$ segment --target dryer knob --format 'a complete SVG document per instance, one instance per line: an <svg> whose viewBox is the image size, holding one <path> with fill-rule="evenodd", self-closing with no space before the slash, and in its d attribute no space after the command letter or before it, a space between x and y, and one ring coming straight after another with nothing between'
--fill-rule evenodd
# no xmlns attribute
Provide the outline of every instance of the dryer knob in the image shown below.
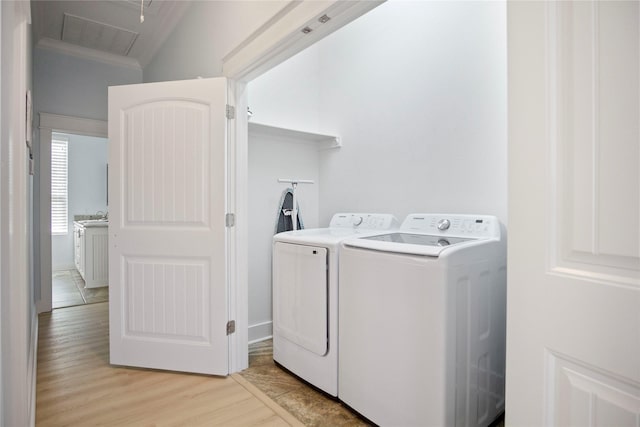
<svg viewBox="0 0 640 427"><path fill-rule="evenodd" d="M447 219L442 219L438 221L437 226L439 230L443 231L449 229L449 228L451 224L449 220Z"/></svg>
<svg viewBox="0 0 640 427"><path fill-rule="evenodd" d="M352 222L354 226L358 226L363 223L363 218L360 216L353 216L352 218Z"/></svg>

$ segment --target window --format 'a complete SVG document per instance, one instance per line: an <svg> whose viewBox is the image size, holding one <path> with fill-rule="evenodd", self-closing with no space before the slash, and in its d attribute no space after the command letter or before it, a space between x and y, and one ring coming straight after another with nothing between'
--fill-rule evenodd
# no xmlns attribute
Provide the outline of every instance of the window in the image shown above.
<svg viewBox="0 0 640 427"><path fill-rule="evenodd" d="M51 231L53 235L62 235L68 233L68 138L53 133L51 147L51 223L52 227Z"/></svg>

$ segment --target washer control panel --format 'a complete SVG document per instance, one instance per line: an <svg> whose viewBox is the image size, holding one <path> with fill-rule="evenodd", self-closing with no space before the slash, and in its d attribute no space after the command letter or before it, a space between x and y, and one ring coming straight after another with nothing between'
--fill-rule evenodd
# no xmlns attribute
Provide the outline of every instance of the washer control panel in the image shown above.
<svg viewBox="0 0 640 427"><path fill-rule="evenodd" d="M338 213L333 216L329 226L331 228L344 228L357 229L380 230L389 230L398 228L399 224L396 218L391 214L361 213Z"/></svg>
<svg viewBox="0 0 640 427"><path fill-rule="evenodd" d="M500 237L500 226L497 217L485 215L449 214L409 214L403 222L400 228L401 232L414 232L435 235L445 235L461 237L482 238Z"/></svg>

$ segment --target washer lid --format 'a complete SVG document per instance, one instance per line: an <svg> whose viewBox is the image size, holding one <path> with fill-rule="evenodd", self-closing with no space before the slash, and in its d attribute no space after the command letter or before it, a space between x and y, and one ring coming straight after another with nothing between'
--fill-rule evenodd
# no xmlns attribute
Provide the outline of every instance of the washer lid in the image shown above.
<svg viewBox="0 0 640 427"><path fill-rule="evenodd" d="M346 246L356 247L380 251L438 257L442 251L451 246L456 245L461 245L472 242L476 242L481 239L473 238L464 238L448 236L438 236L432 235L396 232L387 234L364 237L356 239L350 239L343 241Z"/></svg>
<svg viewBox="0 0 640 427"><path fill-rule="evenodd" d="M353 238L367 236L375 234L382 233L398 229L398 221L393 215L389 214L363 213L338 213L333 216L329 228L311 228L293 231L289 231L276 234L273 239L274 242L284 242L300 244L324 245L337 248L340 242L346 238Z"/></svg>
<svg viewBox="0 0 640 427"><path fill-rule="evenodd" d="M439 247L443 247L459 243L475 240L471 238L464 238L445 236L439 236L420 234L416 234L397 232L388 234L367 237L363 237L363 239L374 240L388 242L408 244Z"/></svg>

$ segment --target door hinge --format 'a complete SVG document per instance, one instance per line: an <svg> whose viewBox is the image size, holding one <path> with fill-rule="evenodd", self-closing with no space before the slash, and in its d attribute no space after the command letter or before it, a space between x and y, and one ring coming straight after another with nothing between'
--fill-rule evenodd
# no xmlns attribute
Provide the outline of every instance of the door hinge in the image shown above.
<svg viewBox="0 0 640 427"><path fill-rule="evenodd" d="M235 107L228 104L226 106L226 118L229 119L235 119Z"/></svg>
<svg viewBox="0 0 640 427"><path fill-rule="evenodd" d="M225 216L225 223L226 227L233 227L235 224L235 214L233 213L227 213Z"/></svg>
<svg viewBox="0 0 640 427"><path fill-rule="evenodd" d="M229 335L235 333L235 320L231 320L227 322L226 331L227 335Z"/></svg>

